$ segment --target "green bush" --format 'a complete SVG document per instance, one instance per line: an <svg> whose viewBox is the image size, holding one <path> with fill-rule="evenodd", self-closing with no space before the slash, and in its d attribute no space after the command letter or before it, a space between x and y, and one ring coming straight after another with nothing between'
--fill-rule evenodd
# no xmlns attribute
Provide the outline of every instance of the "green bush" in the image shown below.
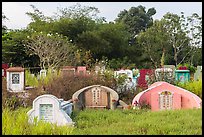
<svg viewBox="0 0 204 137"><path fill-rule="evenodd" d="M2 78L2 106L3 110L5 108L9 108L13 110L18 109L16 108L25 106L25 100L23 100L23 99L19 97L19 93L11 92L7 91L7 83L5 78Z"/></svg>
<svg viewBox="0 0 204 137"><path fill-rule="evenodd" d="M39 84L37 77L34 75L33 77L30 71L29 70L25 70L25 85L28 86L32 86L37 87Z"/></svg>
<svg viewBox="0 0 204 137"><path fill-rule="evenodd" d="M178 86L187 90L195 94L201 98L202 98L202 80L201 79L197 81L191 81L183 83L177 83L177 87Z"/></svg>
<svg viewBox="0 0 204 137"><path fill-rule="evenodd" d="M28 70L25 71L25 78L26 82L25 82L27 86L30 86L37 87L41 85L47 85L51 83L53 81L54 77L59 77L60 73L60 71L54 71L53 73L53 70L49 69L47 71L46 77L42 77L42 75L40 78L40 74L39 74L32 76L31 72Z"/></svg>

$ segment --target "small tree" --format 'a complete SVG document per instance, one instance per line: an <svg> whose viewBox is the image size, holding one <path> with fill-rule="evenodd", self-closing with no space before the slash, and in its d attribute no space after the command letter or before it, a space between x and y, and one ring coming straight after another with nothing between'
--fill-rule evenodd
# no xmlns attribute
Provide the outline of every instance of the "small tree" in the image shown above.
<svg viewBox="0 0 204 137"><path fill-rule="evenodd" d="M34 54L40 57L40 67L44 69L47 67L53 69L58 67L61 65L66 65L70 64L71 61L74 56L74 47L71 43L70 44L66 38L56 34L48 34L35 32L31 35L32 36L27 38L30 39L26 42L25 46L28 47L29 51L27 51L31 54Z"/></svg>

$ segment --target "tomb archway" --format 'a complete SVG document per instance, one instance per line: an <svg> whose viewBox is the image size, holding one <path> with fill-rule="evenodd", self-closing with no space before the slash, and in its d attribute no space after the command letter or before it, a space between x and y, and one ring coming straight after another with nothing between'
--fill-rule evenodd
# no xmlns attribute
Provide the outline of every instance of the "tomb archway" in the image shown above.
<svg viewBox="0 0 204 137"><path fill-rule="evenodd" d="M119 100L119 96L118 96L117 92L110 88L105 86L97 85L93 85L81 89L75 92L72 97L73 102L74 106L74 109L78 109L80 110L86 108L99 108L114 109L116 108L118 100Z"/></svg>

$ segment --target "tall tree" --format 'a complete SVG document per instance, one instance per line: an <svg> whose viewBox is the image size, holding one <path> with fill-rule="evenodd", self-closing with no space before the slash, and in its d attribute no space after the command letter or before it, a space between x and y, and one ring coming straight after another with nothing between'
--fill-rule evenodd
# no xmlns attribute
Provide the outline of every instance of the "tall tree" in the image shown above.
<svg viewBox="0 0 204 137"><path fill-rule="evenodd" d="M185 22L185 18L187 21L186 27L187 26L189 30L190 44L191 45L193 50L192 51L190 62L191 65L195 65L194 62L194 57L196 56L198 57L195 59L198 59L203 56L202 55L200 51L202 51L202 17L200 17L197 13L193 13L191 16L185 17L184 18L184 14L183 12L181 16L182 16ZM199 57L196 55L200 55L200 57Z"/></svg>
<svg viewBox="0 0 204 137"><path fill-rule="evenodd" d="M145 31L138 34L140 35L137 36L137 40L140 45L142 45L142 47L147 55L148 55L154 67L155 68L159 67L164 64L164 62L166 54L168 54L169 46L169 38L167 33L166 33L167 31L164 25L164 21L160 21L156 20L153 24L153 26L152 26Z"/></svg>
<svg viewBox="0 0 204 137"><path fill-rule="evenodd" d="M107 23L105 24L101 24L98 29L92 31L88 31L84 32L81 34L79 36L77 43L80 48L85 48L83 49L89 50L93 53L93 57L96 59L102 59L103 56L107 57L108 59L124 57L126 48L127 48L128 44L129 33L126 31L123 24L111 24Z"/></svg>
<svg viewBox="0 0 204 137"><path fill-rule="evenodd" d="M7 28L6 25L3 24L4 21L8 20L8 19L2 11L2 34L6 33Z"/></svg>
<svg viewBox="0 0 204 137"><path fill-rule="evenodd" d="M103 17L98 17L98 15L97 14L101 12L98 9L98 8L91 6L83 6L79 3L76 3L78 4L69 7L63 8L58 8L59 13L57 13L57 18L68 18L73 19L88 18L94 20L100 21L101 22L105 21L105 18Z"/></svg>
<svg viewBox="0 0 204 137"><path fill-rule="evenodd" d="M138 33L145 30L153 24L153 19L152 17L155 13L156 15L156 10L153 8L148 9L148 11L146 11L145 7L141 5L137 6L139 7L131 7L128 11L126 10L121 11L118 15L118 17L114 20L117 22L121 22L125 24L128 30L131 34L130 44L134 43L135 38Z"/></svg>
<svg viewBox="0 0 204 137"><path fill-rule="evenodd" d="M169 34L170 42L174 50L174 60L176 65L182 64L186 59L190 57L194 50L196 46L196 45L200 45L201 41L202 31L202 26L199 26L202 24L196 25L192 24L195 20L196 19L202 19L197 16L197 14L193 14L192 16L187 18L183 15L184 13L180 16L176 14L168 13L166 14L165 14L162 20L164 20L166 23L165 27L166 26L168 34ZM197 29L197 31L193 31L196 29Z"/></svg>
<svg viewBox="0 0 204 137"><path fill-rule="evenodd" d="M26 52L28 49L22 45L24 45L24 42L30 34L31 33L27 30L12 30L2 35L2 61L7 63L11 63L15 66L22 66L26 67L31 66L38 66L38 63L39 59L37 56L33 55L29 56Z"/></svg>
<svg viewBox="0 0 204 137"><path fill-rule="evenodd" d="M53 23L55 20L51 17L45 16L42 11L41 11L36 7L33 5L29 5L32 7L33 11L34 12L26 12L26 16L27 15L31 18L31 22L28 24L27 28L33 30L40 32L42 31L44 32L48 32L46 33L52 32L53 28Z"/></svg>

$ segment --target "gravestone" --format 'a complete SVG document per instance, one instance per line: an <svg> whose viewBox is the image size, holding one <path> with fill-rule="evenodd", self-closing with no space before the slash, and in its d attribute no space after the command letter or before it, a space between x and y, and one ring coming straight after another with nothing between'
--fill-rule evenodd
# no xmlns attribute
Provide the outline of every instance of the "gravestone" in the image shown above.
<svg viewBox="0 0 204 137"><path fill-rule="evenodd" d="M197 69L195 73L194 74L194 79L195 81L201 79L202 79L202 66L197 66Z"/></svg>
<svg viewBox="0 0 204 137"><path fill-rule="evenodd" d="M10 68L9 67L9 65L5 63L3 63L2 66L2 77L6 77L6 69Z"/></svg>
<svg viewBox="0 0 204 137"><path fill-rule="evenodd" d="M23 92L25 87L25 83L24 68L20 67L12 67L10 68L9 68L6 70L7 72L6 71L7 75L7 90L11 92Z"/></svg>
<svg viewBox="0 0 204 137"><path fill-rule="evenodd" d="M70 75L75 75L76 69L74 66L64 66L61 70L61 72L63 76Z"/></svg>
<svg viewBox="0 0 204 137"><path fill-rule="evenodd" d="M127 77L127 79L126 79L124 84L120 85L118 85L118 87L117 91L120 92L124 92L134 89L132 90L136 90L136 81L137 80L133 79L133 71L128 69L126 69L124 70L115 71L114 73L114 76L117 78L122 75L126 75Z"/></svg>
<svg viewBox="0 0 204 137"><path fill-rule="evenodd" d="M155 71L156 80L159 81L165 81L171 83L174 79L174 72L172 68L157 68Z"/></svg>
<svg viewBox="0 0 204 137"><path fill-rule="evenodd" d="M183 83L190 81L190 70L187 70L183 69L185 70L175 70L175 80L180 82Z"/></svg>
<svg viewBox="0 0 204 137"><path fill-rule="evenodd" d="M40 77L45 78L47 74L47 70L43 70L45 69L41 70L40 71Z"/></svg>
<svg viewBox="0 0 204 137"><path fill-rule="evenodd" d="M74 109L75 110L82 110L86 108L103 109L116 109L119 104L118 105L119 98L119 94L118 96L117 92L110 88L105 86L97 85L93 85L81 89L75 92L72 96L73 103ZM122 106L125 106L123 102Z"/></svg>
<svg viewBox="0 0 204 137"><path fill-rule="evenodd" d="M134 106L137 106L141 108L144 105L149 105L152 111L165 110L184 109L202 108L202 101L200 97L199 97L195 94L187 90L171 84L166 82L160 81L161 82L156 82L149 86L149 88L137 94L134 98L132 102L133 107Z"/></svg>
<svg viewBox="0 0 204 137"><path fill-rule="evenodd" d="M78 66L77 69L77 74L82 76L86 76L86 67L84 66Z"/></svg>
<svg viewBox="0 0 204 137"><path fill-rule="evenodd" d="M134 69L132 69L133 75L133 81L137 86L138 80L139 75L140 77L139 69L132 68Z"/></svg>
<svg viewBox="0 0 204 137"><path fill-rule="evenodd" d="M45 94L45 95L38 96L33 102L33 106L32 109L27 112L27 113L29 117L29 122L32 123L34 122L34 118L37 118L37 121L41 120L46 122L55 123L58 125L62 126L63 125L73 125L74 123L70 117L70 116L72 112L72 105L71 101L63 101L63 99L58 99L58 98L54 96L49 94Z"/></svg>

